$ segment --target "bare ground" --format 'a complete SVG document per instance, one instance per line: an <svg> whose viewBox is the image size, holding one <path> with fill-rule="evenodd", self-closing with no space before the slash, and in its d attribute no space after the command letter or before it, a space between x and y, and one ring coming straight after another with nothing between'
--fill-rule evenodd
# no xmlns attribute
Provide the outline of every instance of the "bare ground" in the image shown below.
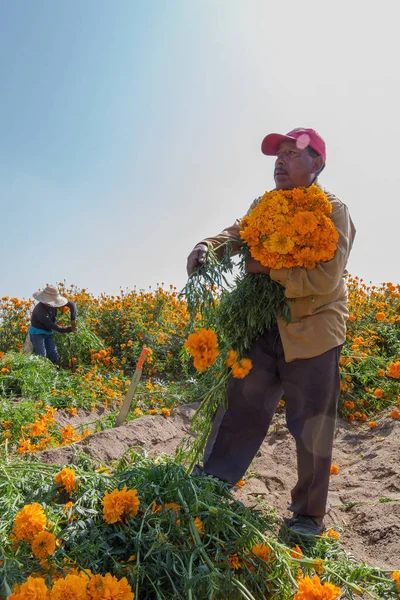
<svg viewBox="0 0 400 600"><path fill-rule="evenodd" d="M400 423L382 415L377 429L371 431L364 425L359 427L339 421L336 433L333 462L339 466L339 474L331 477L329 500L331 509L326 518L326 525L342 532L341 539L345 549L359 560L373 566L390 569L400 570ZM122 457L127 450L134 447L145 448L151 456L162 454L173 454L182 437L190 431L190 420L194 411L193 405L177 407L168 419L159 415L142 417L117 428L101 431L73 445L41 453L41 459L48 463L63 464L73 463L76 450L88 454L95 462L107 464ZM245 487L234 491L235 497L248 505L256 504L260 498L273 507L283 517L288 515L287 509L290 492L296 481L296 458L295 445L282 420L282 415L278 415L267 437L252 464ZM61 413L58 418L63 425L69 422L75 427L81 423L92 422L101 416L81 410L75 417Z"/></svg>

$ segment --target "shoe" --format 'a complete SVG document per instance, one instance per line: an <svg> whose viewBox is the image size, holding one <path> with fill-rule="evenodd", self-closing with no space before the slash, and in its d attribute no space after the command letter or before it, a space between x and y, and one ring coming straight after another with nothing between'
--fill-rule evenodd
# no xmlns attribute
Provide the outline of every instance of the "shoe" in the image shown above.
<svg viewBox="0 0 400 600"><path fill-rule="evenodd" d="M321 517L313 517L306 515L295 515L288 521L287 525L291 532L296 533L302 535L308 535L315 536L319 535L323 532L325 528Z"/></svg>
<svg viewBox="0 0 400 600"><path fill-rule="evenodd" d="M316 541L314 537L321 535L325 528L322 518L318 517L313 517L306 515L295 515L290 519L286 520L284 525L281 529L280 533L282 538L286 543L293 544L299 544L299 546L304 548Z"/></svg>

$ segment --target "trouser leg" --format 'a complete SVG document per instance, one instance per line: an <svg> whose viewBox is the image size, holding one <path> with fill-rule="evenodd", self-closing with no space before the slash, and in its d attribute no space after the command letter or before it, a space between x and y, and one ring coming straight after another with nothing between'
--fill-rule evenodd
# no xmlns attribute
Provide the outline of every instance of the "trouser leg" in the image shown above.
<svg viewBox="0 0 400 600"><path fill-rule="evenodd" d="M204 471L227 482L234 484L242 477L250 464L264 439L277 406L282 396L282 389L277 373L275 346L278 336L277 330L273 329L257 339L249 354L253 364L252 370L244 379L231 378L228 384L227 391L228 406L226 411L219 411L206 447L204 459Z"/></svg>
<svg viewBox="0 0 400 600"><path fill-rule="evenodd" d="M339 362L341 345L316 357L286 363L282 354L279 360L279 373L282 383L286 405L287 426L296 440L298 480L291 493L292 500L290 510L296 514L323 517L326 513L330 471L338 401L340 393L340 385Z"/></svg>
<svg viewBox="0 0 400 600"><path fill-rule="evenodd" d="M40 356L46 357L46 353L45 338L46 336L43 334L38 334L32 335L31 333L30 338L32 343L33 349L33 353Z"/></svg>
<svg viewBox="0 0 400 600"><path fill-rule="evenodd" d="M43 336L46 338L45 341L47 357L50 359L53 364L58 364L59 358L58 354L54 337L54 333L50 335Z"/></svg>

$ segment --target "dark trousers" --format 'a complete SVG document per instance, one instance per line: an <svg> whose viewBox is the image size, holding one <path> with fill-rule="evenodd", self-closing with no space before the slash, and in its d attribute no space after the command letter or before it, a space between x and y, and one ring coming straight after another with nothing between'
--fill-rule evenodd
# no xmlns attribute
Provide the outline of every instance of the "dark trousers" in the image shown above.
<svg viewBox="0 0 400 600"><path fill-rule="evenodd" d="M291 493L292 501L289 509L297 514L321 517L325 516L338 400L340 393L339 361L341 346L336 347L316 357L289 362L285 361L282 344L278 331L275 327L256 340L249 354L254 367L244 379L231 378L227 389L228 409L219 408L206 447L204 457L204 472L234 484L243 476L264 440L280 399L285 399L287 425L296 442L298 481Z"/></svg>
<svg viewBox="0 0 400 600"><path fill-rule="evenodd" d="M32 342L34 354L49 358L53 364L57 364L59 359L59 358L54 338L54 334L30 334L30 338Z"/></svg>

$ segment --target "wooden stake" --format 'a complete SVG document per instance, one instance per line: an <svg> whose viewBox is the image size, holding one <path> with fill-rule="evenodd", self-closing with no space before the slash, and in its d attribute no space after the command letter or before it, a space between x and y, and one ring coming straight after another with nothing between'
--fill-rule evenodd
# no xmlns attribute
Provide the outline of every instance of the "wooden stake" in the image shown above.
<svg viewBox="0 0 400 600"><path fill-rule="evenodd" d="M150 353L150 348L143 348L140 356L134 373L128 390L115 423L114 427L120 426L125 420L129 411L132 402L133 396L140 380L143 366L148 354Z"/></svg>

